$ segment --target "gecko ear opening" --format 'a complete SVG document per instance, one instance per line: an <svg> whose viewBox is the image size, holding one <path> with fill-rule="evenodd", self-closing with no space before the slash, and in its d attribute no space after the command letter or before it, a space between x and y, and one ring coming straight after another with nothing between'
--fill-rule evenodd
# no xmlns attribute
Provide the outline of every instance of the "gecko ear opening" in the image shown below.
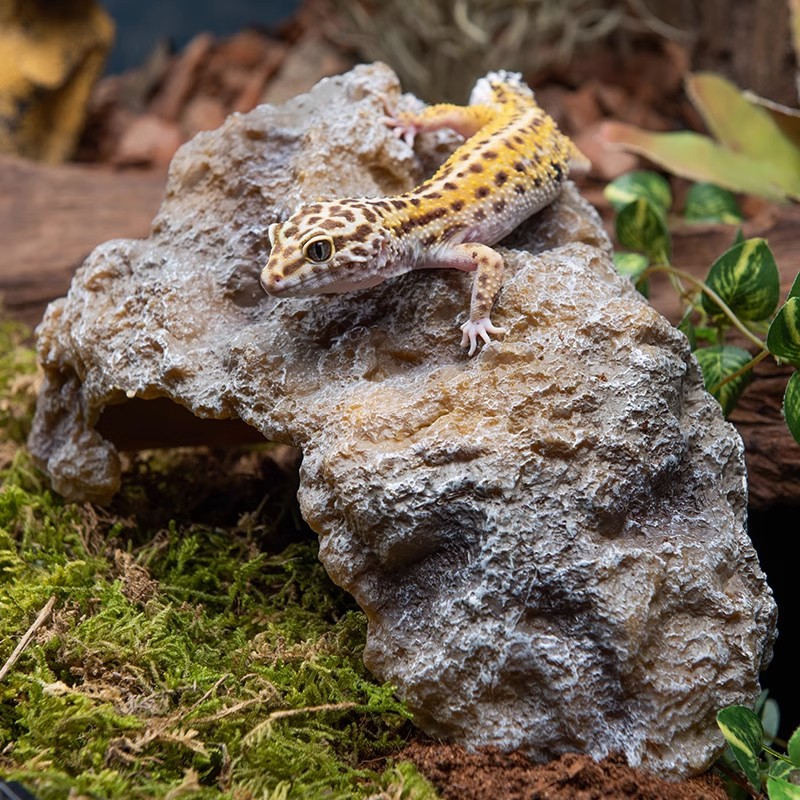
<svg viewBox="0 0 800 800"><path fill-rule="evenodd" d="M275 239L276 231L278 227L278 223L271 223L268 228L268 236L270 245L274 247L275 243Z"/></svg>

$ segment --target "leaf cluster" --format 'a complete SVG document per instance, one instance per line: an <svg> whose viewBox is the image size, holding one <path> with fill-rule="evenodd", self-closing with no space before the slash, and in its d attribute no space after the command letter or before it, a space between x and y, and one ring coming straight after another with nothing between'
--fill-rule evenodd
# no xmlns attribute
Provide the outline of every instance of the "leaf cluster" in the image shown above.
<svg viewBox="0 0 800 800"><path fill-rule="evenodd" d="M668 223L673 200L668 182L654 171L635 171L620 177L606 187L605 194L616 210L616 237L624 250L615 254L615 262L620 273L628 276L646 297L648 290L648 278L655 272L667 273L683 304L683 317L678 327L687 336L703 373L706 388L719 402L726 416L730 414L752 378L752 368L768 355L780 362L800 368L800 275L795 281L785 301L780 307L780 278L773 254L764 238L744 239L739 230L730 247L715 260L703 281L671 265L671 236ZM735 197L725 189L709 184L697 184L689 191L684 213L686 220L734 223L742 219ZM794 371L787 384L783 406L786 422L795 440L800 442L800 373ZM735 331L757 349L754 353L726 341Z"/></svg>
<svg viewBox="0 0 800 800"><path fill-rule="evenodd" d="M640 154L672 173L691 180L717 185L732 191L753 194L776 200L800 199L800 112L740 90L722 76L711 73L697 73L689 76L686 81L687 95L713 136L708 136L690 131L655 133L620 122L607 123L601 136L608 143Z"/></svg>
<svg viewBox="0 0 800 800"><path fill-rule="evenodd" d="M723 771L734 779L729 783L729 792L735 798L751 796L760 800L765 789L769 800L800 800L800 727L793 733L787 744L785 754L773 749L774 732L768 729L769 706L763 703L763 696L760 710L757 702L755 711L741 705L733 705L720 710L717 715L718 725L729 746L721 762ZM739 772L744 779L739 779Z"/></svg>

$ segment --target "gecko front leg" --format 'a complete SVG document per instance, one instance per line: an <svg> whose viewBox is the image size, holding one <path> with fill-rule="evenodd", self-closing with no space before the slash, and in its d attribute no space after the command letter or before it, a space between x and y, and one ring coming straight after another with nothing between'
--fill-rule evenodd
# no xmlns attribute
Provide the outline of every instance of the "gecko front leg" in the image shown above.
<svg viewBox="0 0 800 800"><path fill-rule="evenodd" d="M476 349L478 336L487 344L491 341L489 334L499 335L507 332L505 328L494 326L490 318L490 313L502 283L504 263L501 255L486 245L475 243L466 243L448 247L444 255L440 254L433 266L454 268L464 271L475 271L472 289L469 320L461 326L462 334L461 347L469 347L468 355L472 356Z"/></svg>

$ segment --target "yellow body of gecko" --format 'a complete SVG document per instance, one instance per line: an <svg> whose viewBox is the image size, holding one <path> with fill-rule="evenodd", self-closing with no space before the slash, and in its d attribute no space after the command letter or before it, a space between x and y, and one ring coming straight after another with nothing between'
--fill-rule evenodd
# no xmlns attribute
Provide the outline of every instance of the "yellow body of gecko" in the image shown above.
<svg viewBox="0 0 800 800"><path fill-rule="evenodd" d="M498 72L478 81L468 106L433 105L418 113L404 113L388 123L411 144L415 133L447 127L467 138L430 179L409 192L393 197L347 199L307 204L282 223L270 225L271 253L260 280L267 293L279 296L301 296L349 291L369 287L410 270L443 267L475 272L468 322L462 324L462 347L469 346L470 356L476 349L478 336L488 344L491 334L506 333L491 323L490 312L502 283L503 259L491 246L509 233L521 222L556 198L571 163L586 160L535 101L533 94L517 74Z"/></svg>

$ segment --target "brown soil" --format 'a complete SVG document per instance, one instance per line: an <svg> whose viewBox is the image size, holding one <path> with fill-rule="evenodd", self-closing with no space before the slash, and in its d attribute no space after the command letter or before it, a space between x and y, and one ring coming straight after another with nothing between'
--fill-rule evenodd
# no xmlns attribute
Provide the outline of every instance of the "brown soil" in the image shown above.
<svg viewBox="0 0 800 800"><path fill-rule="evenodd" d="M455 745L412 743L399 757L412 761L435 786L445 800L728 800L722 780L716 776L708 774L680 782L670 782L628 766L621 756L612 756L597 762L582 754L566 754L548 764L535 765L521 753L504 754L491 748L472 754Z"/></svg>

